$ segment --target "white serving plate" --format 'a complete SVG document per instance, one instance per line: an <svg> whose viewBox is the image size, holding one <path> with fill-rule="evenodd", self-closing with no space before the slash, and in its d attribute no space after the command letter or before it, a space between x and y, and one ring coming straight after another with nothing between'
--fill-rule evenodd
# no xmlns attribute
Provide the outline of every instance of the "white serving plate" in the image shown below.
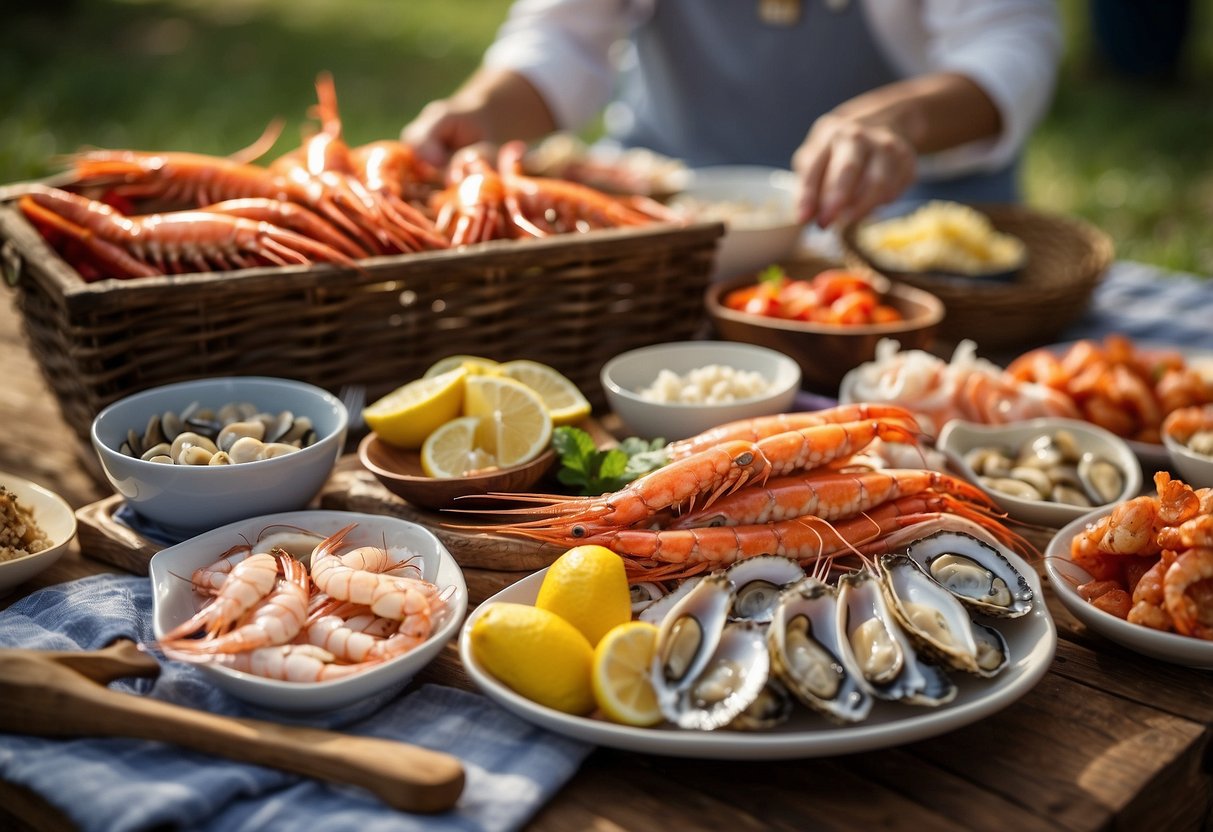
<svg viewBox="0 0 1213 832"><path fill-rule="evenodd" d="M68 503L56 493L38 484L5 472L0 472L0 484L15 496L18 505L31 510L34 521L48 537L50 545L44 550L16 559L0 562L0 596L53 565L66 551L71 540L75 535L77 526L74 512Z"/></svg>
<svg viewBox="0 0 1213 832"><path fill-rule="evenodd" d="M189 579L193 570L217 561L228 548L257 538L260 532L270 526L287 526L327 536L351 523L359 524L346 540L347 545L401 546L421 556L413 562L419 566L424 579L447 591L447 613L426 642L406 653L349 677L314 683L297 683L274 680L206 663L196 665L220 687L235 697L266 708L286 712L314 712L352 704L391 688L401 688L430 661L456 633L467 611L467 590L461 568L439 540L424 527L395 517L348 512L320 510L279 513L243 520L218 528L156 553L148 563L153 592L154 633L157 639L194 613L198 604ZM291 551L298 557L306 553Z"/></svg>
<svg viewBox="0 0 1213 832"><path fill-rule="evenodd" d="M1087 526L1111 512L1114 507L1106 507L1091 512L1073 521L1058 531L1046 548L1045 567L1057 597L1070 613L1095 632L1131 650L1159 660L1201 669L1213 669L1213 642L1178 634L1159 631L1123 620L1096 607L1082 598L1074 587L1092 579L1088 573L1069 559L1072 539Z"/></svg>
<svg viewBox="0 0 1213 832"><path fill-rule="evenodd" d="M476 661L470 648L470 629L489 604L500 601L533 604L546 571L537 572L497 593L471 613L462 631L459 645L462 662L480 690L507 710L541 727L587 742L636 752L695 758L762 760L831 756L899 745L937 735L967 725L1005 708L1033 688L1050 666L1056 646L1056 630L1042 600L1039 579L1032 568L1011 554L1012 563L1027 577L1037 600L1032 611L1022 618L995 623L1008 642L1012 661L995 679L983 680L958 672L950 674L960 689L955 701L935 709L877 701L868 720L858 725L838 726L798 704L791 720L778 727L762 732L697 732L670 727L640 728L620 725L593 718L568 715L530 701L499 682Z"/></svg>

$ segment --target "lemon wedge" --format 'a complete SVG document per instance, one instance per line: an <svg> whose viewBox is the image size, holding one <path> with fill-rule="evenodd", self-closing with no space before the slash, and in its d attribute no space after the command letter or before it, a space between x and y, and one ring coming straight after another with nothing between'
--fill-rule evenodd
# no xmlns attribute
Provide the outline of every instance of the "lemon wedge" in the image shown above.
<svg viewBox="0 0 1213 832"><path fill-rule="evenodd" d="M595 703L610 720L623 724L643 727L659 724L663 718L651 680L650 672L656 648L658 628L648 622L633 621L618 625L608 632L598 644L594 652L591 680Z"/></svg>
<svg viewBox="0 0 1213 832"><path fill-rule="evenodd" d="M539 395L528 387L511 379L488 375L471 375L466 378L463 415L476 417L480 420L475 444L495 457L499 466L503 468L514 466L533 460L549 447L552 431L552 420Z"/></svg>
<svg viewBox="0 0 1213 832"><path fill-rule="evenodd" d="M550 366L530 360L515 360L499 364L495 369L496 374L519 382L539 393L551 416L553 424L557 426L573 424L581 421L590 415L591 405L573 382Z"/></svg>
<svg viewBox="0 0 1213 832"><path fill-rule="evenodd" d="M417 379L400 387L366 407L363 413L367 426L385 442L403 448L418 449L432 432L445 423L459 416L464 400L464 384L469 372L461 366L444 373L428 378Z"/></svg>
<svg viewBox="0 0 1213 832"><path fill-rule="evenodd" d="M420 459L423 470L427 476L437 478L456 478L466 476L470 473L497 467L497 462L494 456L476 445L476 435L480 420L476 417L460 417L445 423L430 434L422 445Z"/></svg>
<svg viewBox="0 0 1213 832"><path fill-rule="evenodd" d="M465 368L469 374L478 375L493 373L498 366L498 362L492 359L470 355L458 354L445 357L437 361L426 370L422 377L433 377L460 367Z"/></svg>

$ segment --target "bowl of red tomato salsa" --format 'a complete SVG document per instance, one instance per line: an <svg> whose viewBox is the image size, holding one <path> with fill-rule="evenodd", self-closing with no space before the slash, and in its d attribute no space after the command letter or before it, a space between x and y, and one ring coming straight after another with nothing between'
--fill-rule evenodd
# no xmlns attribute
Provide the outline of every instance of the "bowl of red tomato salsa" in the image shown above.
<svg viewBox="0 0 1213 832"><path fill-rule="evenodd" d="M761 272L711 284L705 295L706 309L718 337L773 348L793 357L802 369L802 385L811 391L836 396L841 379L850 369L874 358L876 344L882 337L898 340L903 350L930 348L945 311L941 301L926 291L840 267L826 261L806 260L768 267Z"/></svg>

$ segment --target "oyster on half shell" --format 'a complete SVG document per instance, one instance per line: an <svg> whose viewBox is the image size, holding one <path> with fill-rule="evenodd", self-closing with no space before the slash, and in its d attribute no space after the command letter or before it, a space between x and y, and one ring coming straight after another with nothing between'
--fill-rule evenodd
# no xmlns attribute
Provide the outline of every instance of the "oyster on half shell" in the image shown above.
<svg viewBox="0 0 1213 832"><path fill-rule="evenodd" d="M840 642L838 627L838 595L834 587L809 576L783 592L767 632L772 672L800 702L838 722L851 723L862 721L870 712L874 700L859 679L859 673L850 663Z"/></svg>
<svg viewBox="0 0 1213 832"><path fill-rule="evenodd" d="M947 666L985 677L993 676L1006 665L1009 658L1006 642L997 630L975 624L970 617L968 610L954 595L930 577L921 565L906 555L883 555L880 559L881 586L887 602L902 627L921 652L931 659L938 660Z"/></svg>
<svg viewBox="0 0 1213 832"><path fill-rule="evenodd" d="M867 690L878 699L903 701L914 704L937 706L953 700L958 690L941 668L928 662L915 649L886 602L878 576L869 568L840 575L838 582L838 628L841 636L840 643L850 656Z"/></svg>
<svg viewBox="0 0 1213 832"><path fill-rule="evenodd" d="M944 530L911 542L905 551L906 555L920 565L930 576L972 610L995 617L1012 618L1024 615L1032 609L1033 592L1026 579L1001 552L983 541L962 532Z"/></svg>

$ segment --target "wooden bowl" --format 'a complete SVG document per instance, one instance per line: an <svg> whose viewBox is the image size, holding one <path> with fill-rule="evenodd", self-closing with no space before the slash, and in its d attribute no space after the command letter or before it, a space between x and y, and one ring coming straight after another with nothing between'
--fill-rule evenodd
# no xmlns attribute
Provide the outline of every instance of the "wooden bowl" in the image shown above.
<svg viewBox="0 0 1213 832"><path fill-rule="evenodd" d="M359 443L358 456L362 464L390 491L413 505L431 509L504 507L501 500L475 500L473 496L491 493L522 492L530 490L552 469L557 460L556 452L550 449L528 463L487 473L458 478L435 478L424 475L419 451L401 449L382 441L372 432Z"/></svg>
<svg viewBox="0 0 1213 832"><path fill-rule="evenodd" d="M742 312L726 307L723 301L729 292L756 283L757 275L751 274L728 281L711 284L705 295L706 309L718 336L726 340L755 344L780 351L795 359L802 369L802 387L824 395L837 396L840 382L849 370L874 358L877 341L891 337L899 342L902 350L930 348L945 311L943 303L931 293L903 284L892 283L881 293L883 302L899 310L905 320L887 323L860 325L833 325L781 319ZM813 259L789 263L783 267L791 279L808 279L822 270L840 267L831 261Z"/></svg>

